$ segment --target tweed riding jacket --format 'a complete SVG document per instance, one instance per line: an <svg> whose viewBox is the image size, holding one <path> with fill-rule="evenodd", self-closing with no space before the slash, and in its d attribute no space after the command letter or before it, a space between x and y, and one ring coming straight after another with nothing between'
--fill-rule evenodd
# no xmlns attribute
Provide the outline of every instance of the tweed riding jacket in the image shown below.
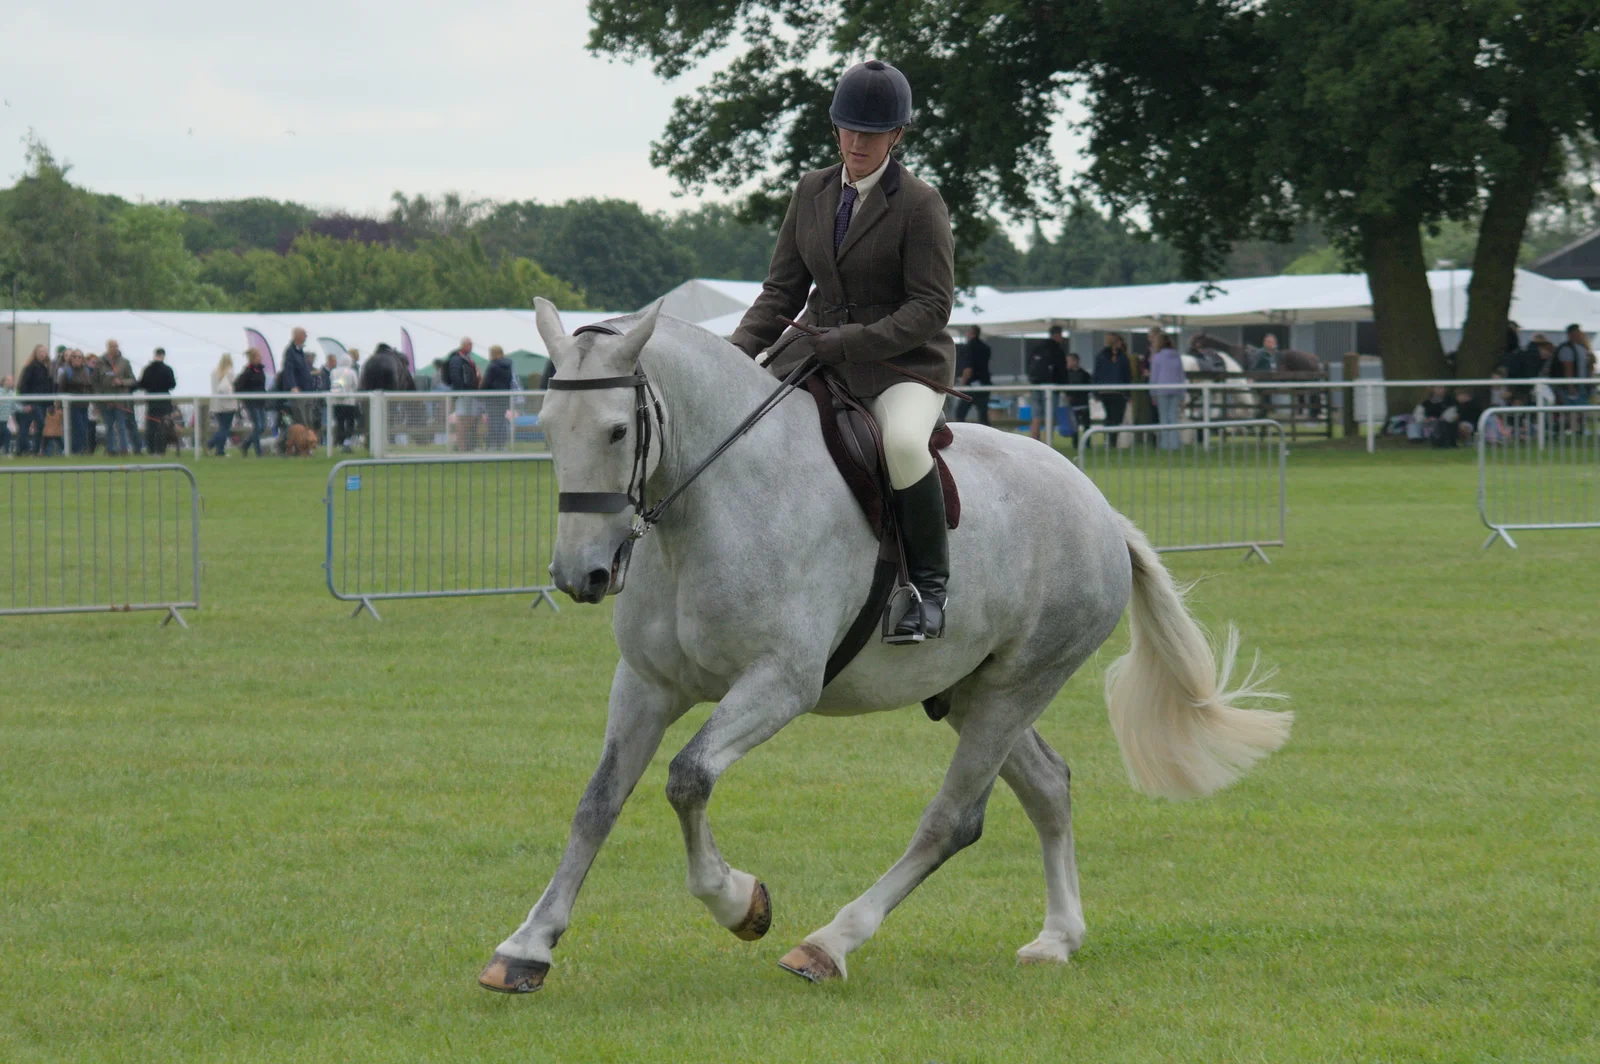
<svg viewBox="0 0 1600 1064"><path fill-rule="evenodd" d="M777 343L768 368L781 378L812 353L833 364L855 396L867 399L908 378L880 364L887 362L949 386L954 380L955 344L945 331L954 297L953 241L946 208L938 192L890 159L880 180L862 199L836 255L834 248L835 221L842 197L841 164L803 175L788 208L762 293L745 315L731 341L753 357ZM784 336L783 316L817 328L838 328L836 344L791 330Z"/></svg>

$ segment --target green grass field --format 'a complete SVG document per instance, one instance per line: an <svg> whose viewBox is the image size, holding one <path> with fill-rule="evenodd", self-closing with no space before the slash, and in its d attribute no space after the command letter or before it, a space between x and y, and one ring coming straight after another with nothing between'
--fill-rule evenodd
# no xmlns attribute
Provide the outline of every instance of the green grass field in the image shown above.
<svg viewBox="0 0 1600 1064"><path fill-rule="evenodd" d="M1291 744L1228 792L1182 806L1143 798L1127 787L1100 696L1101 670L1125 645L1121 633L1061 694L1039 727L1073 766L1087 945L1066 969L1018 968L1013 951L1036 935L1045 904L1036 838L1013 796L997 787L982 840L931 877L851 960L848 984L814 988L779 970L776 959L871 882L900 854L953 749L953 734L915 710L849 721L801 720L726 774L711 808L724 854L771 886L773 933L756 945L735 941L686 892L677 822L662 795L667 762L707 714L704 706L674 728L595 866L544 992L514 999L481 992L475 973L541 892L600 744L613 649L607 607L528 611L526 599L390 603L382 623L352 619L321 583L325 461L202 461L204 606L186 631L158 628L156 614L1 619L0 744L0 1061L170 1061L1594 1061L1600 1058L1600 803L1593 533L1526 533L1520 551L1480 552L1470 455L1417 450L1366 455L1326 446L1299 448L1291 459L1289 543L1269 567L1228 554L1169 556L1207 624L1234 620L1280 673L1299 720Z"/></svg>

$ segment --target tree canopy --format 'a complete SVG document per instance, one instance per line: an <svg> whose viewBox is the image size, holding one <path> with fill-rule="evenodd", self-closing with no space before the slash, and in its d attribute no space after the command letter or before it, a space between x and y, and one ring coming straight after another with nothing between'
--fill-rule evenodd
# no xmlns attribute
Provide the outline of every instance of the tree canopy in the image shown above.
<svg viewBox="0 0 1600 1064"><path fill-rule="evenodd" d="M1303 222L1317 226L1345 258L1362 264L1372 284L1380 347L1398 374L1434 374L1444 369L1425 276L1422 233L1449 221L1481 220L1463 365L1479 371L1492 333L1497 354L1515 263L1530 210L1560 181L1571 144L1600 126L1600 30L1591 0L1257 0L1064 0L1048 4L963 0L931 5L865 0L841 6L828 0L591 0L591 49L647 62L663 77L677 76L719 49L735 48L731 63L694 94L679 99L652 157L684 186L748 190L747 215L773 217L800 173L835 160L826 111L833 83L847 63L876 54L904 69L918 97L917 118L904 150L945 195L960 243L970 252L985 245L997 214L1025 219L1060 209L1068 196L1048 143L1063 104L1075 92L1085 107L1090 164L1080 186L1120 215L1138 214L1180 255L1186 272L1214 276L1240 241L1285 242Z"/></svg>

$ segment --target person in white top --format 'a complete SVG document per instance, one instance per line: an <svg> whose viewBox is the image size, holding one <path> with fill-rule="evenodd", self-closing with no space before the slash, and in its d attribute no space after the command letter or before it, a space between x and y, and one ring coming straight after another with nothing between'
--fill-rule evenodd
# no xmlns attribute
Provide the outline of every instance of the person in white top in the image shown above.
<svg viewBox="0 0 1600 1064"><path fill-rule="evenodd" d="M355 393L358 387L357 376L352 367L353 360L349 354L338 355L330 374L330 392L334 394L335 440L345 454L352 451L349 440L355 435L359 421L359 408Z"/></svg>
<svg viewBox="0 0 1600 1064"><path fill-rule="evenodd" d="M207 450L214 453L219 457L227 457L226 446L231 434L232 425L238 408L237 400L230 398L233 394L233 365L231 354L224 353L212 375L211 382L211 392L214 397L210 405L211 412L217 423L217 430L207 443Z"/></svg>

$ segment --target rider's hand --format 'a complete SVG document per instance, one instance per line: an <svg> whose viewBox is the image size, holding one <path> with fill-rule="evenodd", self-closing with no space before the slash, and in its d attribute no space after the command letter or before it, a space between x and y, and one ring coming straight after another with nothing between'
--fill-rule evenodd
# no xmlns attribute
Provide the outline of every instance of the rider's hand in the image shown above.
<svg viewBox="0 0 1600 1064"><path fill-rule="evenodd" d="M812 339L812 352L819 362L831 365L837 365L845 361L841 334L839 328L826 328Z"/></svg>

